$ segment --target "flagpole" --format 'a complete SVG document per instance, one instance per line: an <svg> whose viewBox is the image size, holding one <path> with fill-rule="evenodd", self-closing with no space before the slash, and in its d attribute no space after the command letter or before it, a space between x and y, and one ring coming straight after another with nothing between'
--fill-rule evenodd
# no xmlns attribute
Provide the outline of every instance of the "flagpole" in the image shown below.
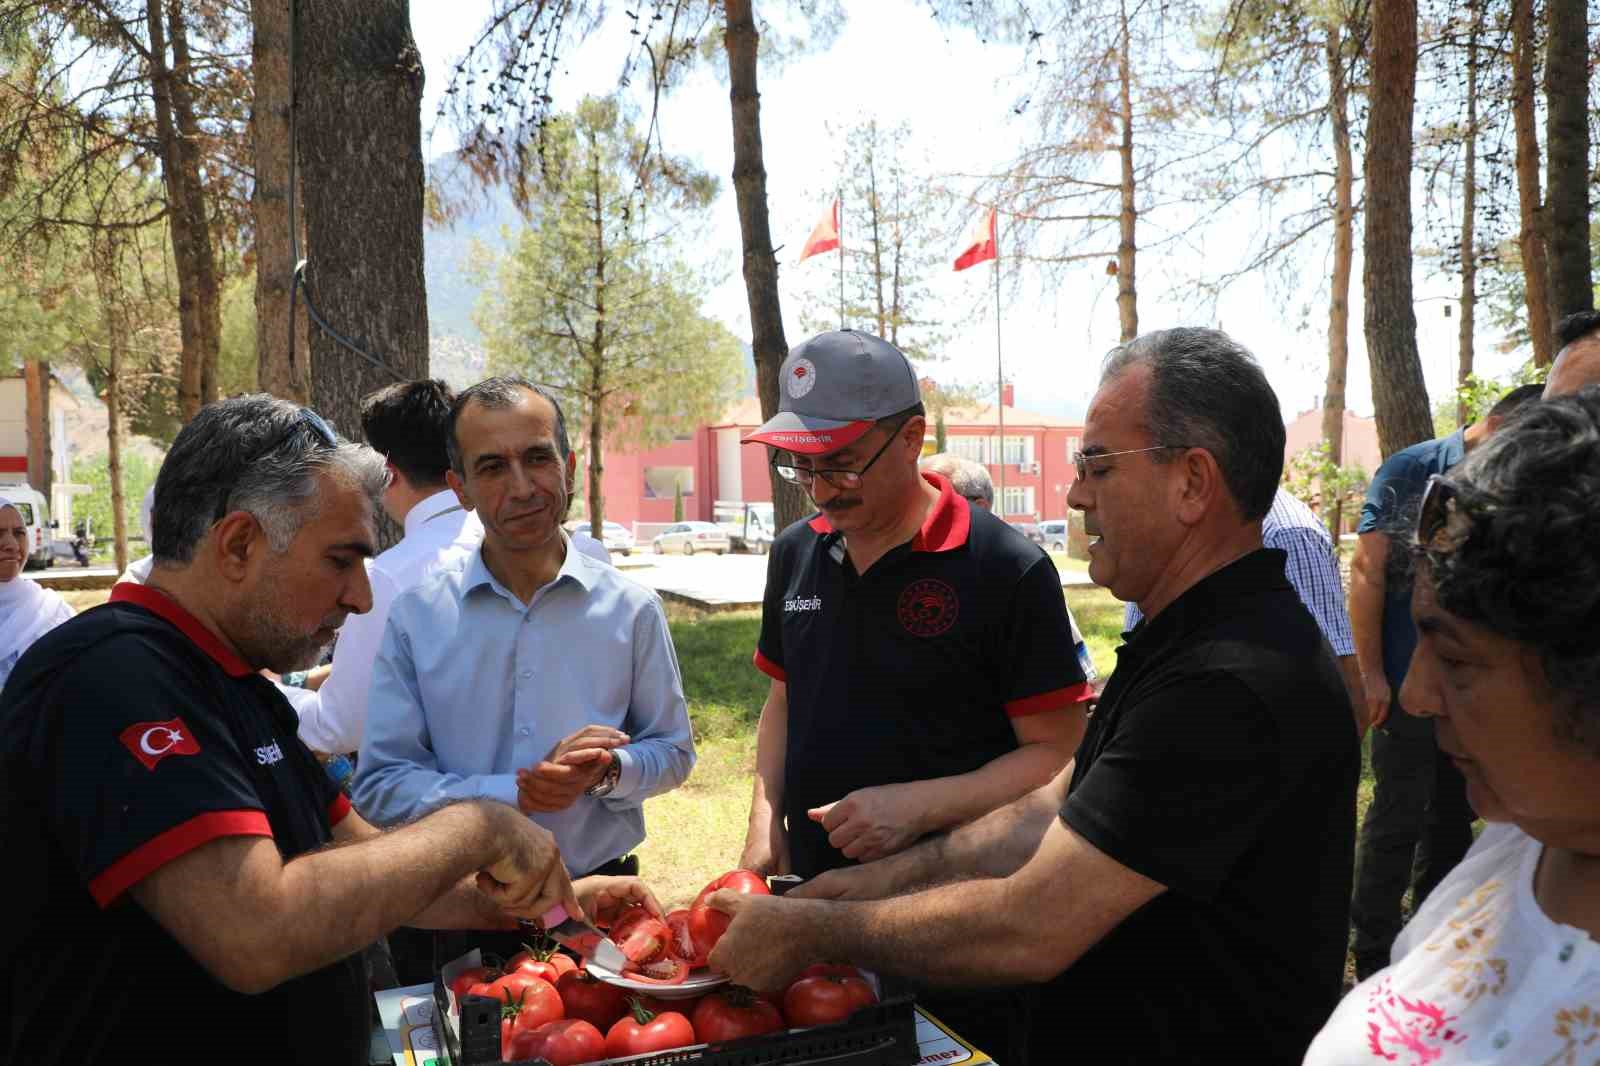
<svg viewBox="0 0 1600 1066"><path fill-rule="evenodd" d="M1005 492L1006 481L1004 415L1005 384L1004 379L1001 339L1000 259L998 245L998 218L996 212L993 231L995 241L994 276L996 319L997 395L997 403L999 438L999 492L1000 515L1003 521L1006 515Z"/></svg>
<svg viewBox="0 0 1600 1066"><path fill-rule="evenodd" d="M839 188L836 201L838 205L838 216L836 230L839 272L839 305L840 327L842 331L845 327L844 268L844 249L842 237L843 201L842 184Z"/></svg>

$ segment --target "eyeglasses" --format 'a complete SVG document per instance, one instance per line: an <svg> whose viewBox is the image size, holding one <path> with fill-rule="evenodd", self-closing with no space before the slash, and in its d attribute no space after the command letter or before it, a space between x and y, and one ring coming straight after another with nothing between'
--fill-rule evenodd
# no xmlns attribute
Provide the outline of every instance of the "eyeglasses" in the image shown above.
<svg viewBox="0 0 1600 1066"><path fill-rule="evenodd" d="M1109 452L1099 452L1087 454L1080 452L1074 457L1077 479L1081 481L1088 478L1090 470L1089 462L1123 455L1138 454L1161 450L1180 449L1188 449L1191 445L1158 445L1146 448Z"/></svg>
<svg viewBox="0 0 1600 1066"><path fill-rule="evenodd" d="M771 463L782 478L810 488L815 478L820 477L830 485L840 489L852 489L860 487L864 475L871 468L898 436L901 429L909 422L909 417L898 424L875 454L860 470L837 469L816 469L777 462L776 453Z"/></svg>
<svg viewBox="0 0 1600 1066"><path fill-rule="evenodd" d="M247 466L277 450L296 433L304 429L309 429L317 439L320 445L330 448L338 447L338 437L330 425L315 411L307 407L300 407L292 424L264 446L249 454L240 466ZM228 512L228 504L231 494L231 486L219 500L213 522L220 521Z"/></svg>
<svg viewBox="0 0 1600 1066"><path fill-rule="evenodd" d="M1471 517L1460 489L1436 473L1429 477L1419 505L1415 535L1416 544L1425 551L1452 552L1459 548L1471 535Z"/></svg>

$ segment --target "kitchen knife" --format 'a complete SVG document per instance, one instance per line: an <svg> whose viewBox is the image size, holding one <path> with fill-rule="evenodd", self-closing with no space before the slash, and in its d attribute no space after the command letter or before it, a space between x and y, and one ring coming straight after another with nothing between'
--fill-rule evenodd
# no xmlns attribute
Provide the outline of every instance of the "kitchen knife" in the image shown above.
<svg viewBox="0 0 1600 1066"><path fill-rule="evenodd" d="M558 904L543 914L539 923L547 934L557 942L582 956L619 975L629 963L618 945L593 926L568 912L564 905Z"/></svg>

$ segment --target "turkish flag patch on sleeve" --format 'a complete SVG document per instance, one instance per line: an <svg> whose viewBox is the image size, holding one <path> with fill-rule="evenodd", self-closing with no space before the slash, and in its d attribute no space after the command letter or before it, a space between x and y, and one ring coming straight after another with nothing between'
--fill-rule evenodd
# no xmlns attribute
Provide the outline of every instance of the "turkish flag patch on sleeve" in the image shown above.
<svg viewBox="0 0 1600 1066"><path fill-rule="evenodd" d="M170 755L199 755L200 748L196 739L180 717L161 722L143 722L130 725L118 737L132 754L149 770L153 770L162 759Z"/></svg>

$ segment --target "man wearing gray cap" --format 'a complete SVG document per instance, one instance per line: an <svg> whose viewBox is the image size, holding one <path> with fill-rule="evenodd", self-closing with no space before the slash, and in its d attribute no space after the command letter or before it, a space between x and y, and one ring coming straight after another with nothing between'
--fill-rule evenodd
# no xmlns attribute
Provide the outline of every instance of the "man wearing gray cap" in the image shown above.
<svg viewBox="0 0 1600 1066"><path fill-rule="evenodd" d="M916 376L902 352L876 336L847 330L821 334L794 348L780 370L780 412L745 440L768 445L779 474L806 487L820 513L783 531L773 543L755 664L773 679L758 730L757 776L742 865L767 873L792 872L808 879L829 869L896 853L929 834L972 820L1047 783L1067 764L1083 731L1083 702L1091 693L1077 659L1059 576L1045 552L989 512L971 505L941 475L918 473L926 421ZM1021 996L1004 992L947 993L929 1002L935 1014L1003 1062L1019 1060L1008 1040L1021 1030Z"/></svg>

